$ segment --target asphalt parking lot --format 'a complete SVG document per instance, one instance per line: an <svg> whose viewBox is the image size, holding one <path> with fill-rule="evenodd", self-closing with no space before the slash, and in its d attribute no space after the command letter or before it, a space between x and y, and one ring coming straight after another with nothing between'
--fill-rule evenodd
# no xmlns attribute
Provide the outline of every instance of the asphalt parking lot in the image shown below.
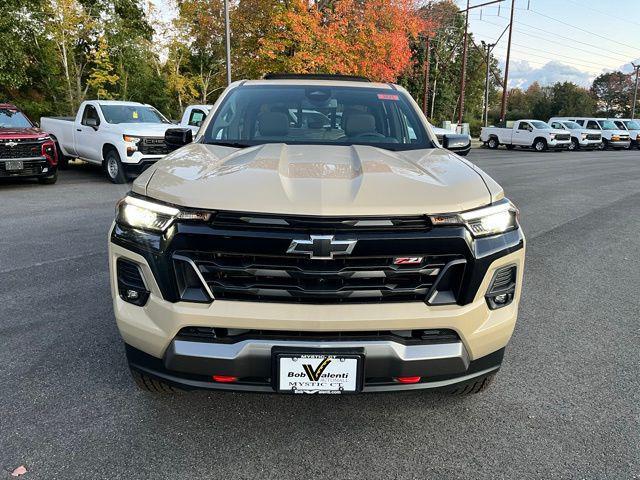
<svg viewBox="0 0 640 480"><path fill-rule="evenodd" d="M527 266L519 322L496 382L486 393L462 398L426 393L383 394L336 397L306 397L204 392L165 397L138 392L128 374L123 349L112 315L107 268L107 237L115 202L129 187L109 184L94 166L74 165L52 186L13 182L0 184L0 386L0 478L19 465L26 465L28 479L358 478L468 478L509 479L519 478L640 479L640 152L538 153L500 150L473 150L468 158L494 176L521 210L521 217L528 241Z"/></svg>

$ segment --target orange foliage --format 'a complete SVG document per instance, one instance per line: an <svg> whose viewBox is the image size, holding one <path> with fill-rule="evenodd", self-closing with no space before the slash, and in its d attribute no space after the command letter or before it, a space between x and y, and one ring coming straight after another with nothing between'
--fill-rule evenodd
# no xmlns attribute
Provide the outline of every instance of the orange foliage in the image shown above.
<svg viewBox="0 0 640 480"><path fill-rule="evenodd" d="M307 0L291 0L288 8L275 15L272 33L261 40L259 55L264 61L262 68L266 71L285 71L295 73L336 73L362 75L378 81L395 81L411 64L410 41L422 33L431 33L435 26L419 17L413 0L335 0L324 7L319 7L318 3Z"/></svg>

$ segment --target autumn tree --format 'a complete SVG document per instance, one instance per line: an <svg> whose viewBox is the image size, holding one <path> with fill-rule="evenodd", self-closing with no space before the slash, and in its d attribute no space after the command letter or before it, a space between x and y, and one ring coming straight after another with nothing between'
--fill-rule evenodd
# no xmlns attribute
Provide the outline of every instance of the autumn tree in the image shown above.
<svg viewBox="0 0 640 480"><path fill-rule="evenodd" d="M87 86L93 89L96 93L98 99L110 99L114 97L109 90L110 86L114 86L119 79L118 75L113 73L113 66L110 60L108 48L105 38L103 36L98 43L97 49L92 53L93 65L87 82Z"/></svg>
<svg viewBox="0 0 640 480"><path fill-rule="evenodd" d="M411 59L410 39L418 36L425 24L416 14L414 3L410 0L347 0L315 2L304 0L290 0L287 6L281 7L273 18L274 29L271 35L260 40L257 57L263 71L305 73L336 73L362 75L378 81L395 81L399 75L409 67Z"/></svg>
<svg viewBox="0 0 640 480"><path fill-rule="evenodd" d="M591 92L597 103L597 107L603 115L608 117L623 116L627 116L630 114L633 95L633 83L629 75L617 71L599 75L594 81L591 88Z"/></svg>

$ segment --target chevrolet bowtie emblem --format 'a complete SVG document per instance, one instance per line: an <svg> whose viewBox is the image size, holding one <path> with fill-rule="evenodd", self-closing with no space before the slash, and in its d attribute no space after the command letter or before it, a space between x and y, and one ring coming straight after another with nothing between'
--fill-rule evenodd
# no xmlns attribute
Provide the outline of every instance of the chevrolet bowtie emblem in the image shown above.
<svg viewBox="0 0 640 480"><path fill-rule="evenodd" d="M9 147L14 147L18 145L18 143L16 142L10 141L3 144Z"/></svg>
<svg viewBox="0 0 640 480"><path fill-rule="evenodd" d="M287 253L292 254L301 254L308 255L311 259L330 260L339 255L349 255L353 250L358 240L335 240L333 235L311 235L309 240L293 240L288 248Z"/></svg>

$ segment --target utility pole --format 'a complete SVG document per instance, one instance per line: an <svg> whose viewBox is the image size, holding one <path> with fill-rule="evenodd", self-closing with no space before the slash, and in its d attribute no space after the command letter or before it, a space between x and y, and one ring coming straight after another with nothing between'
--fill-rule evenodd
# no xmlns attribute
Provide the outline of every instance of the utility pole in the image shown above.
<svg viewBox="0 0 640 480"><path fill-rule="evenodd" d="M478 8L489 5L500 3L505 0L493 0L474 6L470 6L470 0L467 0L467 6L465 10L460 10L459 13L465 13L465 26L463 44L463 51L462 66L460 82L459 108L458 111L458 125L462 124L464 109L465 92L466 82L466 74L468 42L468 34L469 12L472 9Z"/></svg>
<svg viewBox="0 0 640 480"><path fill-rule="evenodd" d="M460 85L460 94L458 114L458 125L461 126L463 118L464 108L464 99L466 83L466 69L467 59L468 37L469 9L470 11L470 0L467 0L467 7L465 11L465 26L463 44L463 50L462 65Z"/></svg>
<svg viewBox="0 0 640 480"><path fill-rule="evenodd" d="M637 64L632 63L632 65L635 70L635 83L634 94L632 112L632 119L635 119L636 108L637 104L638 84L639 82L640 64L636 65Z"/></svg>
<svg viewBox="0 0 640 480"><path fill-rule="evenodd" d="M230 40L229 9L228 0L224 0L224 6L225 28L225 36L226 58L226 70L227 84L229 85L231 82L231 59Z"/></svg>
<svg viewBox="0 0 640 480"><path fill-rule="evenodd" d="M515 0L512 0L510 16L509 30L507 52L505 68L505 73L503 87L503 91L501 107L500 122L504 122L506 114L507 95L510 54L512 39L513 24L514 18L515 4Z"/></svg>
<svg viewBox="0 0 640 480"><path fill-rule="evenodd" d="M483 118L483 123L486 128L488 125L488 113L489 91L490 65L490 58L492 49L497 45L495 44L488 44L483 41L482 44L486 51L486 69L485 90L484 95Z"/></svg>
<svg viewBox="0 0 640 480"><path fill-rule="evenodd" d="M425 49L424 68L424 86L423 107L423 111L427 116L428 114L429 85L430 67L430 55L431 49L430 40L430 36L427 36L426 39Z"/></svg>

